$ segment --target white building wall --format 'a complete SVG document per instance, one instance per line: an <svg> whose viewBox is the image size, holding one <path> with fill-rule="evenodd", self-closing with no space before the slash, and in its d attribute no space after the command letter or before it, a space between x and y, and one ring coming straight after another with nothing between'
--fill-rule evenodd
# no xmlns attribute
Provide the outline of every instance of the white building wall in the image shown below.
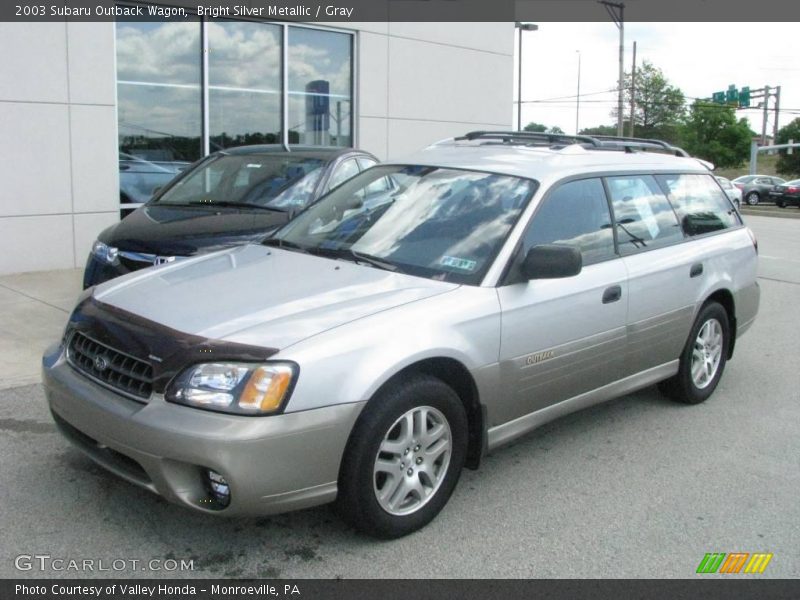
<svg viewBox="0 0 800 600"><path fill-rule="evenodd" d="M97 233L118 219L119 210L114 23L0 23L0 129L4 142L0 150L0 274L82 266ZM437 140L477 129L508 129L513 87L513 23L358 23L347 26L357 30L356 78L357 144L383 159L413 152Z"/></svg>

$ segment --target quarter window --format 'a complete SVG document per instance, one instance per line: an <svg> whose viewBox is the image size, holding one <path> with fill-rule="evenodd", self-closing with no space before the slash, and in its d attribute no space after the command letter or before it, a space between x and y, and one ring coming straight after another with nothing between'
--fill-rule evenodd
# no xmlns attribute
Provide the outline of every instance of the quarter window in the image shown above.
<svg viewBox="0 0 800 600"><path fill-rule="evenodd" d="M601 179L587 179L570 182L562 185L549 194L537 211L523 239L524 254L534 246L544 244L560 244L574 246L581 250L584 266L609 259L615 256L614 242L609 209Z"/></svg>
<svg viewBox="0 0 800 600"><path fill-rule="evenodd" d="M328 189L332 189L359 173L358 166L355 159L348 159L337 166L334 171L329 182Z"/></svg>
<svg viewBox="0 0 800 600"><path fill-rule="evenodd" d="M631 176L611 177L606 180L612 202L616 225L619 250L622 255L629 255L637 252L656 248L680 241L684 236L674 211L659 187L654 176Z"/></svg>
<svg viewBox="0 0 800 600"><path fill-rule="evenodd" d="M661 175L656 177L667 192L670 201L674 207L686 235L693 236L729 228L739 224L738 218L730 202L709 175L689 174L680 175Z"/></svg>

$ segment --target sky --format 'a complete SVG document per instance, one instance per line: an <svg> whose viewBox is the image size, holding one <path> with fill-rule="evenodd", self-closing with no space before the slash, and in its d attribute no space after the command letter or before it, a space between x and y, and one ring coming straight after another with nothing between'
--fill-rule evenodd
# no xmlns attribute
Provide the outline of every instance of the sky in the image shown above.
<svg viewBox="0 0 800 600"><path fill-rule="evenodd" d="M689 104L695 98L704 98L733 84L740 89L746 85L752 89L781 86L779 126L783 126L800 116L800 62L797 50L796 23L630 23L625 24L625 71L631 70L633 41L637 42L637 66L646 60L662 70L669 82L682 90ZM617 103L616 87L618 76L619 31L612 21L584 23L539 23L539 31L523 32L522 126L532 121L559 127L567 133L575 133L579 51L581 66L579 128L617 124L610 113ZM737 117L747 117L754 132L761 132L763 111L759 109L737 110ZM517 73L515 64L514 102L517 100ZM770 112L768 132L772 131L774 111ZM515 103L512 123L517 124Z"/></svg>

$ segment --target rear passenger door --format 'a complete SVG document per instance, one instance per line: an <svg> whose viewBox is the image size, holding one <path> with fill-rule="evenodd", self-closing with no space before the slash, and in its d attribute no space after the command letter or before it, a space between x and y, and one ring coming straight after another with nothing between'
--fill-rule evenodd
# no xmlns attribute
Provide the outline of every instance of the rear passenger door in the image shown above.
<svg viewBox="0 0 800 600"><path fill-rule="evenodd" d="M699 287L697 278L702 274L702 260L695 256L690 246L684 243L684 234L676 214L655 177L651 175L624 175L605 179L615 218L618 247L628 273L629 295L628 299L626 371L629 375L660 366L678 357L689 332L693 317L695 300Z"/></svg>
<svg viewBox="0 0 800 600"><path fill-rule="evenodd" d="M492 410L490 427L505 422L614 381L621 376L624 361L627 294L626 271L621 259L616 255L609 208L601 178L591 178L564 183L553 189L542 201L523 236L516 263L534 246L542 244L562 244L579 247L583 258L583 269L579 275L567 278L520 281L511 274L513 283L497 288L502 314L500 366L504 403Z"/></svg>

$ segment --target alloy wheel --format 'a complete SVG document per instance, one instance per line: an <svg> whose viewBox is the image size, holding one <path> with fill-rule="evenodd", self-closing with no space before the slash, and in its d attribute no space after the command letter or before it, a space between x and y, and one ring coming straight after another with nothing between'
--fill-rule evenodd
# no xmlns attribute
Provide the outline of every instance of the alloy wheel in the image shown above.
<svg viewBox="0 0 800 600"><path fill-rule="evenodd" d="M452 435L449 423L443 413L431 406L420 406L407 411L389 428L381 443L374 462L373 473L374 493L381 508L391 515L399 516L412 514L424 506L436 493L446 476L452 452Z"/></svg>

